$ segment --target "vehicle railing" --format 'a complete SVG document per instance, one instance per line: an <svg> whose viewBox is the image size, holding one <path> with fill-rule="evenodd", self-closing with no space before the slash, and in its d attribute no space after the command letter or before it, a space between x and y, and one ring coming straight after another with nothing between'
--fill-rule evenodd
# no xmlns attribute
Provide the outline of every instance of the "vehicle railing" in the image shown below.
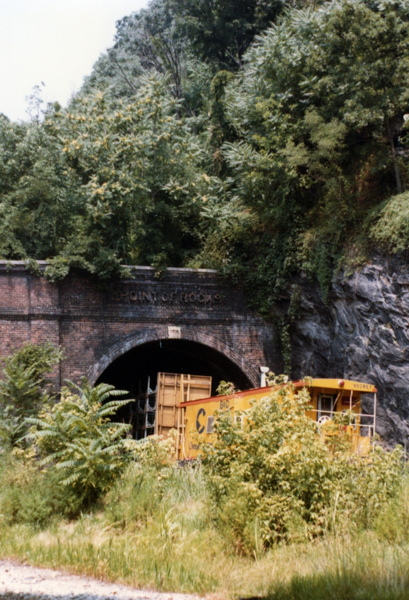
<svg viewBox="0 0 409 600"><path fill-rule="evenodd" d="M376 422L376 414L368 413L356 413L351 423L354 428L359 428L359 432L361 437L373 437L375 432ZM317 421L318 423L321 417L326 417L325 421L328 419L332 419L334 415L340 415L343 413L339 411L324 410L320 410L312 408L307 409L307 413L312 413L317 415Z"/></svg>

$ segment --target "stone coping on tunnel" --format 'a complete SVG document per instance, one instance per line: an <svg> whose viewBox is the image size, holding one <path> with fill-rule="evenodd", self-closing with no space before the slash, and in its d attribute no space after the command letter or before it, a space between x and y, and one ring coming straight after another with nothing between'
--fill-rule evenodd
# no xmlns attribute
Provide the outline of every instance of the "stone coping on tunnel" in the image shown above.
<svg viewBox="0 0 409 600"><path fill-rule="evenodd" d="M248 320L260 323L260 317L249 308L244 288L241 284L234 284L219 276L216 270L177 268L168 268L162 277L156 277L155 268L144 266L133 266L128 277L108 280L100 286L94 277L83 269L74 269L61 280L53 282L44 277L44 271L49 263L45 261L38 262L33 266L25 261L2 261L0 263L0 315L7 319L25 317L39 320L43 318L106 319L110 321L127 320L143 322L168 319L184 322L196 321L200 318L209 321L221 320L230 322Z"/></svg>
<svg viewBox="0 0 409 600"><path fill-rule="evenodd" d="M40 271L44 271L46 267L51 263L46 260L41 260L29 259L27 260L0 260L0 270L7 270L11 267L15 270L31 270L32 266L37 265ZM199 273L218 274L217 270L211 269L201 269L172 267L168 267L165 271L179 273ZM138 265L122 265L131 271L144 271L155 272L155 267Z"/></svg>

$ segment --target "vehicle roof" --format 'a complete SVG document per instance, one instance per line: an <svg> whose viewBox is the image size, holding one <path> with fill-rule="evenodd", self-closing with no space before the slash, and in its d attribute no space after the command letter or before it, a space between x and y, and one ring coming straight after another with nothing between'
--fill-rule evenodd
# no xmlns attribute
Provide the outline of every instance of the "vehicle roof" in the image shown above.
<svg viewBox="0 0 409 600"><path fill-rule="evenodd" d="M377 389L371 384L349 380L337 379L309 379L305 380L299 380L290 382L297 388L305 387L321 389L327 391L335 390L336 391L347 391L367 393L376 393ZM265 387L254 388L223 396L219 395L180 403L179 406L183 407L188 406L205 403L216 402L223 399L225 400L233 398L242 398L248 396L255 396L264 394L268 394L276 387L282 386L267 386Z"/></svg>

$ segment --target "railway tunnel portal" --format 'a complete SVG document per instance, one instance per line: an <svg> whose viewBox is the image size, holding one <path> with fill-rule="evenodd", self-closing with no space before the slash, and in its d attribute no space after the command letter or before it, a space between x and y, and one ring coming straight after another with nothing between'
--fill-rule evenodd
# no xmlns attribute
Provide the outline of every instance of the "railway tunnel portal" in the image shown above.
<svg viewBox="0 0 409 600"><path fill-rule="evenodd" d="M151 385L155 385L156 372L190 373L213 376L213 393L221 380L232 381L240 390L258 386L260 379L260 366L268 366L273 370L279 370L274 349L272 328L250 309L242 286L231 284L219 278L216 272L208 270L169 269L158 279L153 269L148 267L130 267L130 279L107 283L103 287L84 272L74 271L62 281L51 283L44 275L47 264L40 262L35 273L29 270L24 262L17 261L11 262L0 261L0 354L4 357L27 342L40 343L49 342L64 348L64 359L52 377L57 386L61 386L66 378L78 382L82 376L87 376L93 385L103 381L134 394L150 378Z"/></svg>

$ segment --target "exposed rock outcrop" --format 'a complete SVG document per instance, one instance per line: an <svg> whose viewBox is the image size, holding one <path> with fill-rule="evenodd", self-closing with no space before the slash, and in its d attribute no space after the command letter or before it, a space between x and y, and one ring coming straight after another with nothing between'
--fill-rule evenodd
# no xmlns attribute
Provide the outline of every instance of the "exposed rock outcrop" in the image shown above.
<svg viewBox="0 0 409 600"><path fill-rule="evenodd" d="M377 432L389 443L399 442L405 444L409 441L409 265L401 258L376 256L370 264L366 265L349 277L340 272L333 280L327 304L324 304L317 285L301 274L296 283L301 287L301 299L298 318L292 327L293 377L298 378L307 375L318 377L342 377L375 384L378 389L378 411Z"/></svg>

